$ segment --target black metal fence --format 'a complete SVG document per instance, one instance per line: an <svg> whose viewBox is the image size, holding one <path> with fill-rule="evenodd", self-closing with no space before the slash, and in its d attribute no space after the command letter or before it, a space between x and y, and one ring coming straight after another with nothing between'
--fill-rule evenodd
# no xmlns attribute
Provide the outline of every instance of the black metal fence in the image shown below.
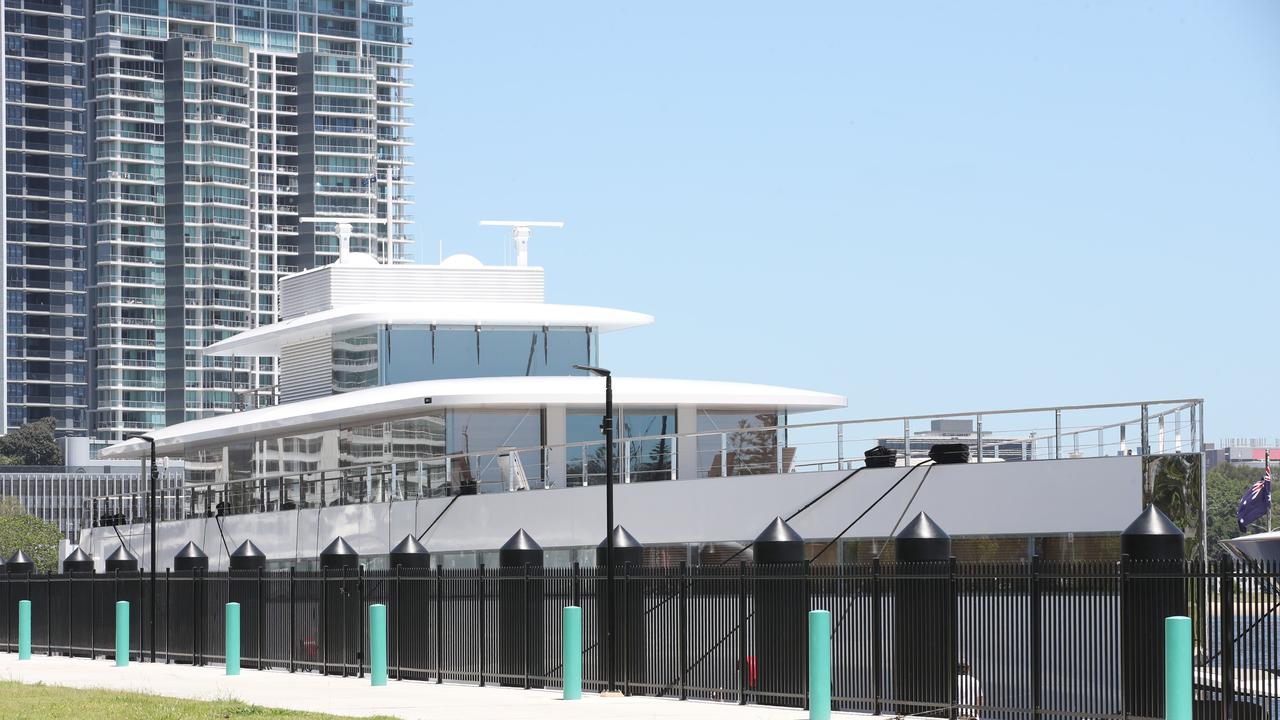
<svg viewBox="0 0 1280 720"><path fill-rule="evenodd" d="M1196 639L1197 718L1271 717L1280 691L1280 605L1276 567L1122 562L1060 563L952 563L624 568L615 583L615 662L619 688L630 694L796 706L806 704L806 611L819 608L832 612L833 698L837 709L870 713L1022 719L1159 717L1163 715L1162 617L1180 612L1192 616ZM396 679L555 688L562 682L562 608L581 605L585 626L584 687L604 689L601 608L605 580L593 568L576 567L410 571L167 573L157 579L155 638L148 635L149 580L141 573L0 576L0 650L16 651L18 600L32 600L33 651L84 657L108 656L114 651L114 602L131 601L131 647L137 659L200 665L224 661L224 603L241 603L243 667L347 675L368 672L366 607L377 602L388 606L389 672Z"/></svg>

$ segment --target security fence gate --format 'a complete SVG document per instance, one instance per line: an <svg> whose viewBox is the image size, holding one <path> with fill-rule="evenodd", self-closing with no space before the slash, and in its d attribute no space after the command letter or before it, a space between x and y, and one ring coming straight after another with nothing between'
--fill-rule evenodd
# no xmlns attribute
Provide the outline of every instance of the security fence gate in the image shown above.
<svg viewBox="0 0 1280 720"><path fill-rule="evenodd" d="M1276 592L1277 568L1267 565L1111 562L1026 563L963 563L634 567L619 568L614 589L616 679L627 694L802 707L807 703L807 610L831 611L835 709L893 715L966 716L1018 720L1163 717L1162 618L1176 613L1192 616L1196 647L1196 718L1273 718L1280 693L1280 596ZM169 573L157 577L155 638L148 636L151 583L145 573L0 575L0 649L16 653L18 600L31 599L33 651L90 658L113 653L115 602L131 602L131 647L137 659L201 665L224 661L224 605L240 602L243 667L345 675L368 673L366 609L375 602L388 606L388 668L393 679L557 689L562 683L562 609L570 604L584 608L584 689L604 690L603 569L541 567L373 571ZM981 686L982 708L976 708L974 681Z"/></svg>

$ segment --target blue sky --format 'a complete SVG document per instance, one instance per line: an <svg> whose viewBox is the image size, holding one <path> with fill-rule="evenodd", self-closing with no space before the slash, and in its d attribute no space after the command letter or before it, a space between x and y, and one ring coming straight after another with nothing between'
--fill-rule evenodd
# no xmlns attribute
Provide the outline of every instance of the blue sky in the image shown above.
<svg viewBox="0 0 1280 720"><path fill-rule="evenodd" d="M564 219L567 229L534 234L531 261L547 267L548 301L607 305L652 313L656 325L606 337L602 361L621 374L722 379L793 385L848 395L850 417L1196 396L1207 398L1208 436L1280 436L1267 394L1276 390L1276 272L1280 259L1280 6L1273 2L977 3L662 1L612 3L520 0L507 2L423 2L414 7L416 235L418 258L434 263L440 247L501 263L508 244L504 232L475 226L480 218Z"/></svg>

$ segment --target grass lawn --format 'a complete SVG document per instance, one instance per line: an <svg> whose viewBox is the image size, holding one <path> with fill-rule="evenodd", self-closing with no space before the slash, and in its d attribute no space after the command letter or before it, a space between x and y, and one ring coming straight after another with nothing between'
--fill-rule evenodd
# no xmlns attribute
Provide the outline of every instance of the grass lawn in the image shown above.
<svg viewBox="0 0 1280 720"><path fill-rule="evenodd" d="M40 684L30 685L13 682L0 682L0 718L16 720L157 720L214 720L248 718L258 718L310 720L340 720L339 716L281 710L249 705L236 701L201 701L178 699L152 695L101 690L71 689Z"/></svg>

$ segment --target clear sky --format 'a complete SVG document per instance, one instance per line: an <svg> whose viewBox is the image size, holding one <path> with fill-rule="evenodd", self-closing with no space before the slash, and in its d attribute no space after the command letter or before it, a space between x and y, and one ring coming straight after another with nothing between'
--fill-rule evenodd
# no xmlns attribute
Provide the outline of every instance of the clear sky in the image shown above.
<svg viewBox="0 0 1280 720"><path fill-rule="evenodd" d="M620 374L736 380L790 385L848 395L850 417L1198 396L1207 398L1207 436L1280 436L1275 412L1280 228L1280 2L760 2L716 0L436 2L413 7L417 253L424 262L458 251L499 263L509 251L505 232L475 225L485 218L565 220L566 230L534 233L530 259L547 268L548 301L615 306L654 314L656 325L605 337L602 362Z"/></svg>

